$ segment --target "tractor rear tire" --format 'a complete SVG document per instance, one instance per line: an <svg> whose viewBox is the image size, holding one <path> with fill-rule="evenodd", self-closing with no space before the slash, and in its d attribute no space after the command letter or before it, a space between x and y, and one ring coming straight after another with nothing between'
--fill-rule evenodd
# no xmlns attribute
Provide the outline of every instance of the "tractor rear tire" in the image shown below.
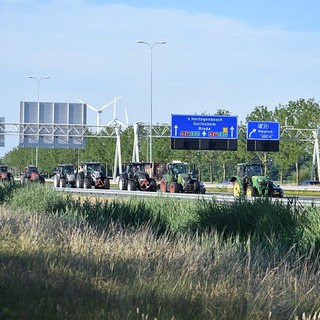
<svg viewBox="0 0 320 320"><path fill-rule="evenodd" d="M193 186L194 188L194 193L195 193L199 194L200 192L200 186L198 181L195 181Z"/></svg>
<svg viewBox="0 0 320 320"><path fill-rule="evenodd" d="M55 188L59 187L59 180L57 176L55 174L54 179L54 186Z"/></svg>
<svg viewBox="0 0 320 320"><path fill-rule="evenodd" d="M104 189L110 189L110 182L108 178L104 179L103 183L104 185Z"/></svg>
<svg viewBox="0 0 320 320"><path fill-rule="evenodd" d="M166 193L167 191L167 186L165 181L163 180L161 180L160 184L160 188L161 192Z"/></svg>
<svg viewBox="0 0 320 320"><path fill-rule="evenodd" d="M127 184L124 178L122 177L120 177L118 183L118 189L121 190L126 190L127 188L126 186Z"/></svg>
<svg viewBox="0 0 320 320"><path fill-rule="evenodd" d="M129 182L128 180L128 191L135 191L137 189L136 186L136 182L134 180L130 180Z"/></svg>
<svg viewBox="0 0 320 320"><path fill-rule="evenodd" d="M153 191L151 192L156 192L157 190L157 185L155 180L154 179L150 179L150 182L148 190Z"/></svg>
<svg viewBox="0 0 320 320"><path fill-rule="evenodd" d="M233 185L233 191L234 197L239 197L241 193L240 186L239 182L237 181L235 181Z"/></svg>
<svg viewBox="0 0 320 320"><path fill-rule="evenodd" d="M60 188L62 188L66 187L66 180L63 178L61 178L60 181Z"/></svg>
<svg viewBox="0 0 320 320"><path fill-rule="evenodd" d="M76 188L83 188L83 180L81 178L77 178L76 181Z"/></svg>
<svg viewBox="0 0 320 320"><path fill-rule="evenodd" d="M170 193L178 193L179 191L179 186L177 182L171 182L170 185Z"/></svg>
<svg viewBox="0 0 320 320"><path fill-rule="evenodd" d="M83 188L86 189L87 189L91 188L91 184L89 179L88 178L84 178L83 184Z"/></svg>

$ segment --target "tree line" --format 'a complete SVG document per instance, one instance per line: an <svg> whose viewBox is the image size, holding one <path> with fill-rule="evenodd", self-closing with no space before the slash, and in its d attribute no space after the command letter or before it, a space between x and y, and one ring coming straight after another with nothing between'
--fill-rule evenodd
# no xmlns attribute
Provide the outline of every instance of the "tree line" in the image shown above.
<svg viewBox="0 0 320 320"><path fill-rule="evenodd" d="M292 141L280 140L280 152L252 152L246 151L246 140L245 133L240 132L238 139L238 151L170 150L170 137L153 138L153 161L158 162L177 160L194 163L198 167L201 179L205 181L219 181L230 178L236 171L236 164L242 162L255 162L259 161L264 163L266 174L272 179L281 183L286 181L297 183L310 178L314 145L306 141ZM71 163L78 166L82 161L99 161L106 166L110 175L113 168L115 159L116 139L112 138L97 137L93 135L87 137L86 147L82 149L38 149L38 166L40 170L50 176L57 165L61 163ZM320 104L313 99L290 101L286 105L279 104L273 111L265 106L256 106L251 113L247 115L246 121L277 121L281 126L288 126L301 129L318 129L320 122ZM24 148L19 146L6 153L1 162L8 165L13 169L14 173L18 175L27 164L35 164L35 148ZM128 126L121 134L121 153L123 162L130 161L132 157L134 135L133 126ZM149 139L145 137L139 137L140 160L148 160ZM232 115L227 109L219 108L213 115Z"/></svg>

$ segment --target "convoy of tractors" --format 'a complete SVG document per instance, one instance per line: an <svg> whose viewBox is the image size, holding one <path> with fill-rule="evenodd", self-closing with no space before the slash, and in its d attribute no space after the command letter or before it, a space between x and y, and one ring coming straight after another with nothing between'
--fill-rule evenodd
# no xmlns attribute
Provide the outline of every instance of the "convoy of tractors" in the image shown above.
<svg viewBox="0 0 320 320"><path fill-rule="evenodd" d="M203 183L198 177L198 172L194 165L179 161L174 161L170 162L157 162L153 163L141 162L127 162L123 164L122 173L117 177L118 190L139 191L146 191L155 192L160 189L161 192L206 194L206 189ZM110 180L105 173L100 162L83 162L79 168L72 164L60 164L54 169L53 182L54 187L66 188L64 187L89 189L93 188L110 189ZM263 174L263 164L241 163L237 165L237 174L229 180L233 185L233 193L235 197L245 196L249 198L257 196L276 197L283 197L283 190ZM28 165L24 169L20 177L21 184L34 183L45 184L45 179L36 166L32 165ZM14 178L7 165L0 165L0 182L5 182L14 183Z"/></svg>

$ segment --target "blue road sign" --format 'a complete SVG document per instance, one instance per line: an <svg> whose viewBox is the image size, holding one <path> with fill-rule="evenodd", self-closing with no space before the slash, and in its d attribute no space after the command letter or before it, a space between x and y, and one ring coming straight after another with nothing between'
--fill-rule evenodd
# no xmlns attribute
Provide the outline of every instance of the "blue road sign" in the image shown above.
<svg viewBox="0 0 320 320"><path fill-rule="evenodd" d="M278 122L255 121L249 121L247 124L247 139L250 140L268 140L279 141L280 137L280 126Z"/></svg>
<svg viewBox="0 0 320 320"><path fill-rule="evenodd" d="M238 137L237 116L215 116L207 115L203 116L195 115L171 115L171 138L185 138L208 139L237 139Z"/></svg>

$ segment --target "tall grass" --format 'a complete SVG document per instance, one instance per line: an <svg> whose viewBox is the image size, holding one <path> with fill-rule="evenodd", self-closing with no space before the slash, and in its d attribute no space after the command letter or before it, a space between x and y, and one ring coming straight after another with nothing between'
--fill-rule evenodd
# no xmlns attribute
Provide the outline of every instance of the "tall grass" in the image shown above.
<svg viewBox="0 0 320 320"><path fill-rule="evenodd" d="M25 196L20 189L14 191L4 206L0 206L0 287L6 290L0 290L0 318L11 319L249 319L320 319L320 267L315 244L319 241L319 212L317 208L294 208L266 203L259 199L256 204L243 202L218 204L213 202L190 202L159 199L155 202L134 199L124 202L109 201L95 203L76 201L41 187L32 189L25 189ZM49 197L54 202L54 206L49 203ZM287 224L291 232L284 230ZM32 203L44 201L42 205ZM299 242L299 251L295 248ZM275 216L278 210L280 217Z"/></svg>

